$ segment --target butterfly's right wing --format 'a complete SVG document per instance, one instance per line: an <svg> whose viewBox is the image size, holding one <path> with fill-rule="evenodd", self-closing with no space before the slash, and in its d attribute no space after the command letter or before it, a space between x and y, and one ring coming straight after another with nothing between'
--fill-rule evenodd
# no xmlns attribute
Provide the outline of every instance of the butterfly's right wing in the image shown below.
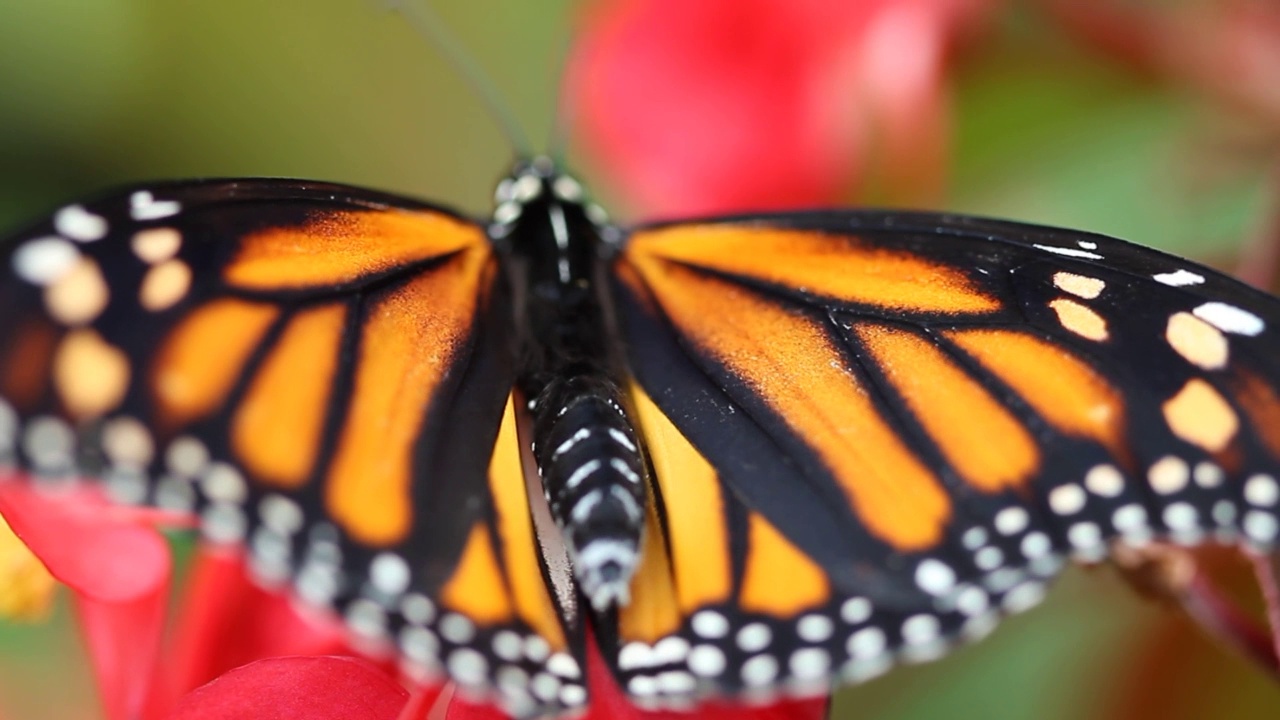
<svg viewBox="0 0 1280 720"><path fill-rule="evenodd" d="M197 513L207 539L245 545L252 569L265 581L291 585L306 600L342 613L351 629L366 637L395 640L411 666L428 675L446 674L477 693L500 687L513 710L583 700L575 659L539 562L509 398L513 384L511 306L497 257L479 225L437 208L354 188L292 181L203 181L138 189L62 210L12 240L0 258L0 465L14 465L45 484L83 476L100 476L115 499Z"/></svg>
<svg viewBox="0 0 1280 720"><path fill-rule="evenodd" d="M836 680L861 680L894 662L938 657L953 643L988 631L1000 615L1034 605L1069 553L1092 561L1106 556L1113 539L1137 545L1158 537L1189 544L1216 537L1266 551L1280 539L1280 448L1275 419L1280 411L1280 301L1204 267L1111 238L1073 231L927 213L822 211L669 224L635 230L615 262L615 292L642 428L654 470L651 544L620 620L615 672L636 699L680 703L699 695L762 697L823 693Z"/></svg>

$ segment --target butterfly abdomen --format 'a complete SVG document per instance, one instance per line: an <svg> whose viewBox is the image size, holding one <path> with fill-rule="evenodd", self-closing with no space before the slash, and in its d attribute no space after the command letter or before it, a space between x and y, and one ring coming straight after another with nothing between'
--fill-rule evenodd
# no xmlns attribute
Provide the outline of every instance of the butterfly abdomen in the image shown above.
<svg viewBox="0 0 1280 720"><path fill-rule="evenodd" d="M610 379L599 375L581 375L547 385L533 407L535 456L552 515L556 518L573 553L576 574L588 599L598 608L627 603L629 581L637 561L646 500L643 463L634 432L622 404L620 387Z"/></svg>

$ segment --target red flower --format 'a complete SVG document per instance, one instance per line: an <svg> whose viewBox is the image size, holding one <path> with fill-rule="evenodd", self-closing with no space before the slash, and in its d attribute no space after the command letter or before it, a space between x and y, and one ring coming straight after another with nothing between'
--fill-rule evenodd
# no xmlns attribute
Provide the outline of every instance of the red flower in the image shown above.
<svg viewBox="0 0 1280 720"><path fill-rule="evenodd" d="M290 719L325 720L396 720L408 703L409 693L377 667L355 658L333 657L287 657L263 660L232 671L187 695L168 716L168 720L240 720L253 717L257 720Z"/></svg>
<svg viewBox="0 0 1280 720"><path fill-rule="evenodd" d="M568 82L568 95L587 154L641 212L682 215L836 203L858 180L867 181L872 161L884 170L876 178L884 193L897 200L934 200L941 189L947 130L944 76L946 50L961 21L988 3L981 0L725 0L689 4L670 0L615 0L603 3L589 16Z"/></svg>
<svg viewBox="0 0 1280 720"><path fill-rule="evenodd" d="M280 655L349 653L342 628L328 619L303 615L286 595L265 591L250 582L238 554L230 549L203 549L197 556L190 587L175 641L165 648L162 639L170 585L171 561L167 540L153 528L154 524L190 525L188 518L147 510L113 507L97 492L87 489L55 494L35 489L24 477L0 477L0 514L54 576L73 591L76 609L98 683L106 718L113 720L165 717L178 698L222 673L254 660Z"/></svg>
<svg viewBox="0 0 1280 720"><path fill-rule="evenodd" d="M54 499L45 497L27 483L12 478L0 480L0 510L13 530L43 562L54 577L76 590L76 606L100 687L107 718L122 720L138 716L145 702L150 675L158 654L170 576L170 560L166 542L156 531L107 510L99 498L83 490L74 497Z"/></svg>
<svg viewBox="0 0 1280 720"><path fill-rule="evenodd" d="M205 548L196 556L175 636L165 657L165 671L157 675L147 716L158 719L186 692L227 672L263 658L351 654L344 629L332 619L315 612L306 612L285 593L269 591L251 581L238 552L229 548ZM388 668L382 668L383 674L389 677Z"/></svg>

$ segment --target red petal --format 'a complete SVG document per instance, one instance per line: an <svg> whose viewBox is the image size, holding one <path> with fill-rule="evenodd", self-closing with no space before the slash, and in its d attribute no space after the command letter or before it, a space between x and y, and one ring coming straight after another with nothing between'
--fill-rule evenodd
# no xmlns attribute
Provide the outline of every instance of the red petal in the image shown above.
<svg viewBox="0 0 1280 720"><path fill-rule="evenodd" d="M441 698L446 687L438 685L428 686L419 685L411 689L411 696L409 701L402 709L397 720L426 720L439 717L432 714Z"/></svg>
<svg viewBox="0 0 1280 720"><path fill-rule="evenodd" d="M77 606L107 717L116 720L138 717L145 701L159 649L171 567L170 556L165 539L152 529L101 511L99 505L79 495L52 497L19 480L0 481L0 513L55 577L76 591Z"/></svg>
<svg viewBox="0 0 1280 720"><path fill-rule="evenodd" d="M175 700L191 690L232 669L264 658L287 655L338 655L351 653L341 624L316 615L301 613L287 594L270 592L258 587L248 578L241 555L233 549L205 546L198 551L186 593L186 600L164 678L160 681L148 717L162 717Z"/></svg>
<svg viewBox="0 0 1280 720"><path fill-rule="evenodd" d="M702 720L823 720L828 717L829 699L825 697L802 700L785 700L766 705L754 707L722 702L708 703L699 706L692 717ZM647 712L639 715L646 720L690 720L690 714L675 712Z"/></svg>
<svg viewBox="0 0 1280 720"><path fill-rule="evenodd" d="M678 215L827 203L837 198L859 162L861 122L857 106L858 45L865 25L885 0L854 2L843 0L708 0L698 3L614 0L589 17L568 83L582 137L601 167L644 211Z"/></svg>
<svg viewBox="0 0 1280 720"><path fill-rule="evenodd" d="M455 694L448 706L445 716L445 720L509 720L509 716L491 705L483 703L473 703Z"/></svg>
<svg viewBox="0 0 1280 720"><path fill-rule="evenodd" d="M832 204L861 181L873 180L883 199L905 202L935 201L942 184L946 151L945 50L967 21L985 13L991 0L705 0L696 4L671 0L614 0L597 4L587 19L567 82L567 94L589 157L597 159L599 174L609 177L642 212L678 215Z"/></svg>
<svg viewBox="0 0 1280 720"><path fill-rule="evenodd" d="M78 595L76 606L102 698L105 716L113 720L124 720L139 717L150 689L150 684L159 654L167 601L167 587L162 587L157 592L130 602L103 602L84 595Z"/></svg>
<svg viewBox="0 0 1280 720"><path fill-rule="evenodd" d="M287 657L259 661L232 671L188 694L169 716L169 720L323 720L395 720L408 700L408 693L378 668L359 659L344 657Z"/></svg>
<svg viewBox="0 0 1280 720"><path fill-rule="evenodd" d="M950 18L933 3L916 1L892 4L881 11L867 29L860 52L859 84L864 113L872 127L869 140L876 147L875 166L869 173L877 179L878 199L895 204L935 205L942 201L948 152L948 100L945 85L945 53L952 30ZM904 47L913 48L911 53L902 53Z"/></svg>
<svg viewBox="0 0 1280 720"><path fill-rule="evenodd" d="M22 538L56 578L80 593L102 602L132 602L153 595L167 586L170 572L169 550L165 539L151 528L100 511L95 503L85 502L82 495L53 496L34 489L28 482L0 480L0 511L18 536Z"/></svg>

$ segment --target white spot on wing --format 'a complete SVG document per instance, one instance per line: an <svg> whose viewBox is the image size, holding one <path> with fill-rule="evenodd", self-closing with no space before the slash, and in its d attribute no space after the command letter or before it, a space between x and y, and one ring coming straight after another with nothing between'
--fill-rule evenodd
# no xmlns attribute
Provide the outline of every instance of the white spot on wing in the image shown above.
<svg viewBox="0 0 1280 720"><path fill-rule="evenodd" d="M580 678L582 672L577 665L577 661L571 657L562 652L556 652L547 661L547 669L564 678Z"/></svg>
<svg viewBox="0 0 1280 720"><path fill-rule="evenodd" d="M767 625L758 622L749 624L740 629L736 637L739 648L746 652L757 652L767 647L772 640L772 634Z"/></svg>
<svg viewBox="0 0 1280 720"><path fill-rule="evenodd" d="M993 571L1000 567L1004 562L1004 556L1002 551L998 547L992 546L987 546L978 550L974 555L974 563L981 569L987 571Z"/></svg>
<svg viewBox="0 0 1280 720"><path fill-rule="evenodd" d="M468 643L475 637L476 629L471 620L461 614L449 613L442 617L439 624L439 631L442 637L451 642L459 645Z"/></svg>
<svg viewBox="0 0 1280 720"><path fill-rule="evenodd" d="M1173 272L1156 274L1152 276L1154 280L1163 284L1174 287L1181 287L1201 284L1205 282L1205 278L1199 274L1182 269Z"/></svg>
<svg viewBox="0 0 1280 720"><path fill-rule="evenodd" d="M1068 483L1059 486L1050 491L1048 498L1050 508L1059 515L1069 515L1077 513L1084 508L1087 502L1087 495L1079 485L1072 483Z"/></svg>
<svg viewBox="0 0 1280 720"><path fill-rule="evenodd" d="M1190 481L1191 471L1186 462L1175 456L1165 456L1153 463L1148 471L1148 481L1153 490L1162 495L1171 495L1183 491Z"/></svg>
<svg viewBox="0 0 1280 720"><path fill-rule="evenodd" d="M703 637L711 639L717 639L723 637L728 633L730 626L724 615L712 610L703 610L696 613L691 620L691 626L694 633Z"/></svg>
<svg viewBox="0 0 1280 720"><path fill-rule="evenodd" d="M652 659L656 665L674 664L684 662L690 650L689 642L678 636L670 636L661 640L654 646Z"/></svg>
<svg viewBox="0 0 1280 720"><path fill-rule="evenodd" d="M1092 493L1105 497L1117 497L1124 489L1124 478L1120 471L1111 465L1104 464L1093 467L1085 476L1085 486Z"/></svg>
<svg viewBox="0 0 1280 720"><path fill-rule="evenodd" d="M1102 541L1102 530L1096 523L1086 521L1072 525L1067 532L1067 539L1076 550L1086 551L1098 546Z"/></svg>
<svg viewBox="0 0 1280 720"><path fill-rule="evenodd" d="M793 653L788 664L793 676L802 679L817 679L822 677L828 672L830 665L830 658L825 650L818 648L804 648Z"/></svg>
<svg viewBox="0 0 1280 720"><path fill-rule="evenodd" d="M11 261L15 273L24 280L37 285L46 285L58 279L74 266L79 257L79 252L73 244L61 238L51 236L32 240L25 243L14 252Z"/></svg>
<svg viewBox="0 0 1280 720"><path fill-rule="evenodd" d="M872 605L868 599L861 597L851 597L842 604L840 612L842 619L851 625L856 625L865 621L869 618L872 612Z"/></svg>
<svg viewBox="0 0 1280 720"><path fill-rule="evenodd" d="M1009 507L1002 510L995 516L994 521L995 529L1005 536L1017 534L1026 528L1030 519L1026 511L1018 507Z"/></svg>
<svg viewBox="0 0 1280 720"><path fill-rule="evenodd" d="M53 220L55 229L61 234L69 238L82 242L90 242L99 240L106 235L108 227L105 219L88 211L80 205L72 205L61 209L55 215Z"/></svg>
<svg viewBox="0 0 1280 720"><path fill-rule="evenodd" d="M933 595L941 595L947 593L954 587L956 579L954 571L942 561L932 558L927 558L918 565L915 576L916 584L923 590Z"/></svg>
<svg viewBox="0 0 1280 720"><path fill-rule="evenodd" d="M370 567L370 580L377 589L389 595L398 595L406 590L411 580L410 568L404 559L398 555L390 552L383 552L373 558Z"/></svg>
<svg viewBox="0 0 1280 720"><path fill-rule="evenodd" d="M876 627L868 627L851 635L846 645L849 655L856 659L869 659L879 655L885 651L887 644L887 639L883 630Z"/></svg>
<svg viewBox="0 0 1280 720"><path fill-rule="evenodd" d="M1250 336L1257 336L1265 327L1264 321L1252 313L1233 305L1221 302L1214 301L1204 303L1191 311L1194 315L1223 331Z"/></svg>
<svg viewBox="0 0 1280 720"><path fill-rule="evenodd" d="M160 219L177 214L181 208L179 202L168 200L157 200L149 191L137 191L130 196L131 214L134 220L143 221Z"/></svg>
<svg viewBox="0 0 1280 720"><path fill-rule="evenodd" d="M561 703L570 708L581 706L586 703L588 696L586 691L582 686L569 684L562 687L559 696ZM510 713L513 715L518 715L518 713Z"/></svg>
<svg viewBox="0 0 1280 720"><path fill-rule="evenodd" d="M901 631L903 639L906 643L918 645L933 641L940 634L940 624L937 618L928 614L917 614L904 621Z"/></svg>
<svg viewBox="0 0 1280 720"><path fill-rule="evenodd" d="M705 677L710 677L718 675L724 671L727 663L724 653L718 648L713 645L699 645L690 652L688 660L688 666L695 674Z"/></svg>
<svg viewBox="0 0 1280 720"><path fill-rule="evenodd" d="M797 624L797 633L800 638L808 642L817 643L825 641L833 634L834 624L828 617L818 614L811 614L801 618Z"/></svg>
<svg viewBox="0 0 1280 720"><path fill-rule="evenodd" d="M743 681L747 686L763 686L773 681L777 674L778 668L777 660L768 655L758 655L748 660L743 664L741 672Z"/></svg>
<svg viewBox="0 0 1280 720"><path fill-rule="evenodd" d="M1042 557L1048 554L1052 551L1052 543L1048 536L1041 532L1031 532L1024 537L1020 548L1024 556L1030 559Z"/></svg>
<svg viewBox="0 0 1280 720"><path fill-rule="evenodd" d="M1043 251L1063 256L1088 259L1101 259L1104 257L1099 254L1083 250L1045 245L1035 244L1034 247Z"/></svg>
<svg viewBox="0 0 1280 720"><path fill-rule="evenodd" d="M475 686L483 683L487 669L487 663L482 655L478 652L469 648L460 648L452 652L447 661L447 665L450 675L459 683L465 686L470 685Z"/></svg>
<svg viewBox="0 0 1280 720"><path fill-rule="evenodd" d="M1244 488L1244 497L1246 501L1255 506L1270 507L1280 502L1280 485L1270 476L1263 474L1253 476L1246 481Z"/></svg>
<svg viewBox="0 0 1280 720"><path fill-rule="evenodd" d="M1099 279L1067 272L1060 271L1053 274L1053 281L1056 287L1064 291L1085 299L1093 299L1098 297L1105 288L1105 282Z"/></svg>
<svg viewBox="0 0 1280 720"><path fill-rule="evenodd" d="M1271 544L1280 532L1280 523L1273 516L1257 511L1247 513L1243 521L1243 528L1247 536L1256 542L1264 544Z"/></svg>

